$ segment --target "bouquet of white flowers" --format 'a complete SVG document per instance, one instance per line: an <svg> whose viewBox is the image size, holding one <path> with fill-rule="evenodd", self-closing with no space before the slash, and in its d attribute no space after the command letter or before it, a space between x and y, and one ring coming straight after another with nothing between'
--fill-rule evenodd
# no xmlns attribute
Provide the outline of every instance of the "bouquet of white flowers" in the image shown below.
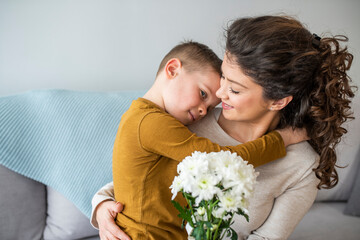
<svg viewBox="0 0 360 240"><path fill-rule="evenodd" d="M184 220L182 226L183 228L186 221L191 227L191 231L190 236L198 240L204 239L211 240L223 239L225 235L233 239L237 239L237 234L231 227L234 214L242 215L249 221L247 208L249 203L249 199L252 195L257 175L253 167L236 154L228 151L214 152L208 154L195 151L192 155L187 157L178 165L177 170L179 175L175 177L170 187L173 195L172 202L181 214L177 215ZM181 192L189 206L182 206L174 200L178 192Z"/></svg>

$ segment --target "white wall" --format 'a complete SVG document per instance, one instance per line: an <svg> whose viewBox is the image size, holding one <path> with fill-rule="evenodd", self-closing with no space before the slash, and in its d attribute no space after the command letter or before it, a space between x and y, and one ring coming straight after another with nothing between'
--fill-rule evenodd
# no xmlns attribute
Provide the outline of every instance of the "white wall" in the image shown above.
<svg viewBox="0 0 360 240"><path fill-rule="evenodd" d="M164 0L130 0L126 1L114 0L0 0L0 95L16 93L31 89L48 88L62 88L80 90L91 90L112 91L122 89L130 89L147 88L152 84L156 70L161 59L168 50L183 39L193 39L207 44L214 49L219 55L223 55L223 29L229 20L242 16L278 13L282 12L299 17L302 22L306 23L311 31L318 33L329 31L347 34L350 38L350 47L358 57L360 42L360 14L360 1L317 0L279 0L275 1L233 0L220 1L216 0L184 0L180 1ZM359 62L356 58L352 73L355 80L359 78Z"/></svg>
<svg viewBox="0 0 360 240"><path fill-rule="evenodd" d="M324 32L347 35L350 40L348 46L355 56L350 74L356 84L360 87L360 63L358 58L360 51L360 1L356 0L240 0L183 0L179 1L165 0L116 0L0 0L0 96L12 94L34 89L60 88L78 90L105 91L114 91L128 89L146 89L150 87L154 79L158 65L164 54L176 44L185 39L192 39L207 44L222 56L224 43L223 30L229 20L242 16L284 13L298 17L310 30L320 35ZM349 134L339 148L339 155L341 162L346 163L359 157L360 133L359 97L355 98L354 105L356 120L348 124ZM351 167L341 171L350 171ZM342 178L341 181L346 183L346 179Z"/></svg>

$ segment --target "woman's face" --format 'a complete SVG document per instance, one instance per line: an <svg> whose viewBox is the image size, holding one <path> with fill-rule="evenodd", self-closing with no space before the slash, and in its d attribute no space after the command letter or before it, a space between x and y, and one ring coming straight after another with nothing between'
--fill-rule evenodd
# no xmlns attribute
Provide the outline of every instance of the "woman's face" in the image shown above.
<svg viewBox="0 0 360 240"><path fill-rule="evenodd" d="M263 88L252 80L249 76L245 75L240 67L234 62L230 61L228 54L225 54L223 63L222 64L222 69L221 86L216 93L217 97L222 100L223 116L228 120L239 121L251 123L256 123L261 122L270 111L269 110L273 101L263 99Z"/></svg>

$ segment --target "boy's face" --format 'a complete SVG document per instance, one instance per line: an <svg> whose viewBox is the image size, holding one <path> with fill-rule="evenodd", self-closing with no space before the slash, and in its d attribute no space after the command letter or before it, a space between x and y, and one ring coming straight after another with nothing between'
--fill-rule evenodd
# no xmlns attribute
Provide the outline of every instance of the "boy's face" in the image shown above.
<svg viewBox="0 0 360 240"><path fill-rule="evenodd" d="M191 124L201 119L207 114L208 110L215 107L220 101L216 96L216 92L220 86L220 75L214 71L210 71L208 68L200 71L188 72L183 68L182 68L173 79L169 80L170 82L164 92L164 102L165 110L185 125Z"/></svg>

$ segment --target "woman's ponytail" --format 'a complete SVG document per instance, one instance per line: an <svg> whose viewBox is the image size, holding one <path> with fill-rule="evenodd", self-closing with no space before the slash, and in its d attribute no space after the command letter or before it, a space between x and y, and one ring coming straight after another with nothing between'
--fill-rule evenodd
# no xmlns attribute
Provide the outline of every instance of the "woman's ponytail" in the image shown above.
<svg viewBox="0 0 360 240"><path fill-rule="evenodd" d="M347 51L347 47L343 48L340 47L340 42L345 42L349 40L344 36L336 36L332 38L325 38L321 39L319 45L316 47L319 51L321 63L315 75L315 86L310 95L310 101L309 116L312 122L311 126L307 126L308 134L311 139L310 143L320 156L320 162L318 167L314 169L316 176L321 180L317 188L333 188L338 182L338 174L335 167L339 167L336 165L337 157L335 151L336 145L340 142L341 137L348 131L341 125L349 119L353 119L350 104L354 94L350 85L351 80L347 73L352 63L353 55Z"/></svg>

